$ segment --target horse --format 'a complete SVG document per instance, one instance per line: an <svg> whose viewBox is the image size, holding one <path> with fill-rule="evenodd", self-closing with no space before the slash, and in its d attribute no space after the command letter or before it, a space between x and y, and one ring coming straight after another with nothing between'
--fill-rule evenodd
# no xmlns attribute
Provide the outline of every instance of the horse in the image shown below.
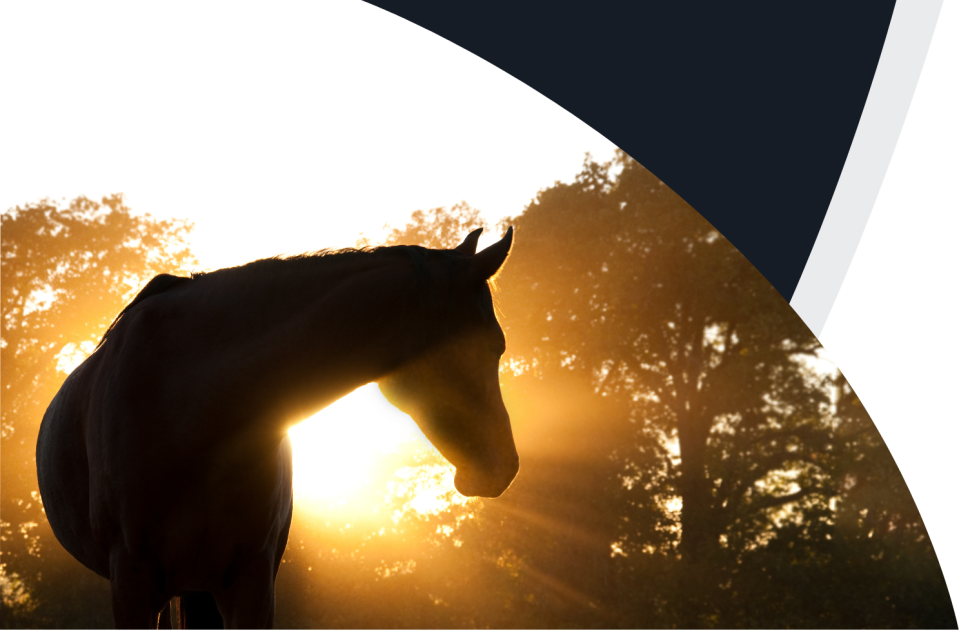
<svg viewBox="0 0 959 630"><path fill-rule="evenodd" d="M49 522L60 543L87 568L110 580L112 609L117 627L157 627L161 611L179 596L180 627L221 622L227 627L273 627L274 585L292 519L292 452L287 429L365 383L376 382L390 403L411 416L438 451L455 467L454 487L466 496L497 497L509 487L520 465L499 383L499 362L507 343L496 318L489 281L510 254L512 227L500 241L477 254L478 229L451 251L402 246L340 250L263 260L189 277L159 275L149 282L112 322L94 352L68 376L43 417L35 453L40 491Z"/></svg>

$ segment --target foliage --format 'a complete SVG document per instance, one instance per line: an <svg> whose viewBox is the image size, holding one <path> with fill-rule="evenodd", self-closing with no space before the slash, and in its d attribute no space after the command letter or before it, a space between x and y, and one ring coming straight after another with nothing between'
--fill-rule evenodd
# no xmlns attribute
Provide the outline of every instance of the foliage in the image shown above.
<svg viewBox="0 0 959 630"><path fill-rule="evenodd" d="M785 302L737 250L676 195L640 165L620 153L618 178L611 174L612 166L588 161L576 181L543 191L523 215L513 219L521 245L502 274L503 304L509 304L507 332L513 352L522 358L522 367L537 373L552 365L584 373L602 394L629 398L638 435L634 447L618 450L626 469L624 483L637 491L632 502L639 511L661 512L666 504L683 505L671 522L645 533L630 531L622 540L640 552L676 548L690 561L719 552L721 541L742 549L762 537L769 512L812 495L828 493L819 467L805 452L822 446L827 401L822 388L808 387L797 356L816 354L819 344ZM784 472L790 481L774 483L769 474ZM508 319L513 311L522 315L519 321Z"/></svg>
<svg viewBox="0 0 959 630"><path fill-rule="evenodd" d="M384 239L383 245L411 244L436 249L451 249L459 245L466 234L476 229L488 227L479 210L472 207L464 201L449 208L439 207L428 210L417 210L412 213L410 221L404 228L392 228Z"/></svg>

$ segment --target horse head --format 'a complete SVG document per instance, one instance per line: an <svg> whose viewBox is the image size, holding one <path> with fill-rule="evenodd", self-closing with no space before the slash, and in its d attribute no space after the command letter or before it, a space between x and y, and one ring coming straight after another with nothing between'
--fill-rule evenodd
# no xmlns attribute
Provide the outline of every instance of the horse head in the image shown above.
<svg viewBox="0 0 959 630"><path fill-rule="evenodd" d="M499 242L477 254L475 248L481 229L471 233L455 251L464 256L458 262L451 295L449 332L417 356L379 381L380 390L392 404L412 417L429 440L456 469L454 483L459 492L467 496L497 497L507 489L518 471L519 461L499 384L499 362L506 346L504 332L496 320L488 281L506 260L512 241L512 227Z"/></svg>

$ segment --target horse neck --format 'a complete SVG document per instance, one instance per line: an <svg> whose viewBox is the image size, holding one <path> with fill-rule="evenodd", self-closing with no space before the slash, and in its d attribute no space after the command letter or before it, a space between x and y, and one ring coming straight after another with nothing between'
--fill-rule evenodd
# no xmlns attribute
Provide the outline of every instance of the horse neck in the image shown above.
<svg viewBox="0 0 959 630"><path fill-rule="evenodd" d="M391 370L412 359L425 345L434 302L443 303L442 294L448 291L448 282L435 288L441 293L424 304L421 285L412 266L402 260L377 262L360 257L354 267L314 264L312 268L278 270L251 282L231 300L230 310L246 313L237 336L249 338L255 349L250 359L237 367L246 390L281 427L302 419L360 386L378 379Z"/></svg>

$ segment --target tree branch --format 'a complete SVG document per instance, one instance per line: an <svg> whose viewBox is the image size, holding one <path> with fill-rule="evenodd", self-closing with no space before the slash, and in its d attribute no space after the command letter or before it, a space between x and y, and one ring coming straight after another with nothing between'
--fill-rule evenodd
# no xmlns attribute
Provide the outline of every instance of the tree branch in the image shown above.
<svg viewBox="0 0 959 630"><path fill-rule="evenodd" d="M770 496L764 496L757 498L754 506L757 511L778 507L795 502L807 496L815 494L820 494L827 497L825 490L816 486L812 486L801 489L793 494L774 497Z"/></svg>

